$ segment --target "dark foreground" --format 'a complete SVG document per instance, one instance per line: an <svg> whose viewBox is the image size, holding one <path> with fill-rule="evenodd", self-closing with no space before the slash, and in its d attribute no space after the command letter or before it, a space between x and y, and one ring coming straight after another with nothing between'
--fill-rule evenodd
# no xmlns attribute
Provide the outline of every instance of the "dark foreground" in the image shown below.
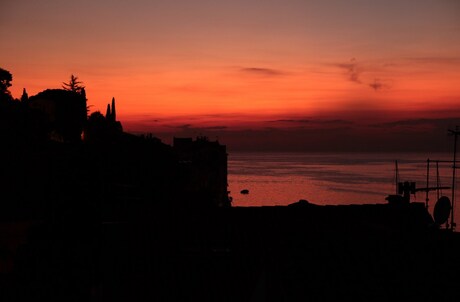
<svg viewBox="0 0 460 302"><path fill-rule="evenodd" d="M13 222L1 222L0 301L332 301L403 301L459 301L460 241L458 234L433 229L421 203L407 206L377 205L323 207L311 205L278 207L186 210L161 209L119 212L116 216L112 213L102 219L86 218L49 219L45 221Z"/></svg>

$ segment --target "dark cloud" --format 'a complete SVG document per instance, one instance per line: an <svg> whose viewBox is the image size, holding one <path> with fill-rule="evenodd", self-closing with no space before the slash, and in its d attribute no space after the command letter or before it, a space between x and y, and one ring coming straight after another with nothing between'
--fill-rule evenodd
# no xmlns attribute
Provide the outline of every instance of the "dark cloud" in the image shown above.
<svg viewBox="0 0 460 302"><path fill-rule="evenodd" d="M207 131L211 132L222 131L227 131L225 130L229 128L226 126L221 125L217 126L201 127L194 126L191 124L185 124L181 125L167 125L164 127L171 129L178 129L175 131L180 131L184 133L187 133L193 136L194 134L199 133L206 133ZM166 131L169 132L171 131Z"/></svg>
<svg viewBox="0 0 460 302"><path fill-rule="evenodd" d="M403 126L418 126L423 125L430 124L440 120L428 119L411 119L407 120L401 120L389 122L373 124L371 126L377 127L390 128L398 127Z"/></svg>
<svg viewBox="0 0 460 302"><path fill-rule="evenodd" d="M389 128L394 129L392 128L421 129L431 128L434 129L445 129L447 134L447 127L453 127L460 124L460 117L456 118L448 118L428 119L430 118L411 119L401 120L389 122L374 124L370 125L371 127L382 128Z"/></svg>
<svg viewBox="0 0 460 302"><path fill-rule="evenodd" d="M263 130L268 131L276 131L280 130L280 128L274 127L264 127Z"/></svg>
<svg viewBox="0 0 460 302"><path fill-rule="evenodd" d="M340 124L344 124L349 125L354 123L355 122L345 120L337 119L333 119L331 120L315 120L314 122L318 124L336 124L334 125Z"/></svg>
<svg viewBox="0 0 460 302"><path fill-rule="evenodd" d="M448 129L454 129L455 125L460 123L460 118L456 119L421 119L405 120L376 124L371 126L358 124L347 125L353 123L345 120L322 120L317 124L313 122L304 127L268 127L256 129L246 128L247 129L237 128L233 129L223 126L207 127L194 127L189 124L174 127L155 133L163 142L170 144L173 137L181 136L186 137L206 136L212 139L217 139L228 148L229 152L242 151L267 152L271 151L290 152L323 152L327 151L342 152L389 152L412 151L422 152L427 151L450 151L452 138L447 135Z"/></svg>
<svg viewBox="0 0 460 302"><path fill-rule="evenodd" d="M350 121L339 119L321 120L309 119L278 119L280 120L275 120L269 121L267 122L274 123L306 123L324 125L341 125L345 124L349 125L354 123Z"/></svg>
<svg viewBox="0 0 460 302"><path fill-rule="evenodd" d="M360 76L361 72L357 62L355 58L352 58L349 63L340 63L335 65L340 68L345 70L348 78L350 81L361 84Z"/></svg>
<svg viewBox="0 0 460 302"><path fill-rule="evenodd" d="M146 118L148 119L144 119L140 120L141 122L148 123L158 123L159 121L158 119L154 119Z"/></svg>
<svg viewBox="0 0 460 302"><path fill-rule="evenodd" d="M362 79L361 75L365 72L370 72L369 67L365 68L362 64L358 64L357 60L354 58L352 58L349 63L339 63L334 65L344 70L345 70L348 80L355 83L365 85L371 88L376 92L390 87L381 80L376 78L373 82L369 83L367 81Z"/></svg>
<svg viewBox="0 0 460 302"><path fill-rule="evenodd" d="M268 68L252 67L247 67L245 68L241 68L240 71L241 72L245 74L259 76L273 77L277 76L281 76L285 75L285 73L281 71L273 69Z"/></svg>
<svg viewBox="0 0 460 302"><path fill-rule="evenodd" d="M172 128L176 128L184 130L188 130L193 126L190 124L182 124L184 125L176 126L171 126Z"/></svg>
<svg viewBox="0 0 460 302"><path fill-rule="evenodd" d="M228 127L226 126L213 126L209 127L202 127L198 129L209 130L221 130L228 129Z"/></svg>
<svg viewBox="0 0 460 302"><path fill-rule="evenodd" d="M312 120L304 119L281 119L277 120L269 121L271 123L303 123L310 123L311 121Z"/></svg>
<svg viewBox="0 0 460 302"><path fill-rule="evenodd" d="M460 115L443 118L441 114L431 118L408 118L396 120L387 120L392 115L389 113L379 118L375 118L373 124L363 123L347 115L332 115L327 118L304 116L282 116L278 119L268 120L259 124L255 123L228 125L224 122L205 125L193 122L171 122L158 128L153 123L146 126L140 125L145 129L143 133L152 132L165 143L172 144L172 138L177 136L186 137L207 136L211 139L218 139L221 143L227 145L228 151L257 151L264 152L273 151L288 152L292 151L311 152L336 151L355 152L398 152L402 151L433 152L450 151L453 139L447 135L449 129L455 129L455 125L460 125ZM375 116L377 112L367 112L366 116ZM434 112L427 112L427 117Z"/></svg>
<svg viewBox="0 0 460 302"><path fill-rule="evenodd" d="M378 79L374 79L374 82L369 84L370 87L376 91L380 91L380 90L388 88L388 85L385 84L381 82L382 81Z"/></svg>
<svg viewBox="0 0 460 302"><path fill-rule="evenodd" d="M139 117L141 118L135 119L131 118L123 121L123 127L127 129L133 128L138 129L155 129L160 121L160 120L152 118L146 117Z"/></svg>

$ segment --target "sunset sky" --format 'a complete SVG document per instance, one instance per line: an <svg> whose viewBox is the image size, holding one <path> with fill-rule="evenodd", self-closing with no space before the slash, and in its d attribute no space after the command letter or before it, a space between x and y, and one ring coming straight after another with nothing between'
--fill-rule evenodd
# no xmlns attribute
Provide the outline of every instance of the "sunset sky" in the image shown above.
<svg viewBox="0 0 460 302"><path fill-rule="evenodd" d="M169 143L173 136L206 135L227 145L230 150L300 150L336 148L363 150L385 148L392 144L395 150L424 148L425 143L432 145L447 144L447 128L460 124L460 1L454 0L243 0L172 0L168 1L142 0L90 0L72 1L0 0L0 66L14 74L11 90L14 97L20 98L24 87L30 96L48 88L59 88L73 73L85 84L90 111L104 111L113 96L117 102L118 118L127 132L151 132Z"/></svg>

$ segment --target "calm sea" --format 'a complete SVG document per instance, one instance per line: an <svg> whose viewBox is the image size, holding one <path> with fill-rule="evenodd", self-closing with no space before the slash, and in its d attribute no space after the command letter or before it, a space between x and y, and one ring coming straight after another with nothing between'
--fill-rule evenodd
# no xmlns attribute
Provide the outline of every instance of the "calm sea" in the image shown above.
<svg viewBox="0 0 460 302"><path fill-rule="evenodd" d="M452 160L452 154L440 153L431 154L415 153L367 153L363 154L345 153L230 153L228 163L228 178L230 195L233 199L233 206L259 206L286 205L304 199L312 203L323 205L344 204L367 204L386 203L385 196L396 193L395 176L395 161L397 161L400 181L415 181L417 188L426 187L427 175L427 159L430 159L429 183L430 187L438 185L452 187L452 163L440 163L436 165L435 160ZM430 214L438 198L438 194L445 195L451 199L452 189L446 189L441 192L433 191L429 193L429 208ZM456 190L455 217L460 229L460 190ZM426 192L417 192L412 201L425 202ZM249 190L249 194L240 194L241 190Z"/></svg>

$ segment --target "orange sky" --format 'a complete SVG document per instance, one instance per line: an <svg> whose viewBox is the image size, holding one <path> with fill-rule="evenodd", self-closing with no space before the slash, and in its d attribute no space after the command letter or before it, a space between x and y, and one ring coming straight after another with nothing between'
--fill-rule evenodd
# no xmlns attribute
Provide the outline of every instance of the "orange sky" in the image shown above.
<svg viewBox="0 0 460 302"><path fill-rule="evenodd" d="M85 83L91 111L103 111L113 96L117 101L118 116L127 131L172 135L179 131L194 129L189 135L223 132L279 128L286 129L303 127L307 121L323 121L316 126L322 129L332 121L342 120L351 125L366 125L412 119L445 119L460 118L460 2L454 0L318 1L295 0L243 1L184 1L80 1L76 2L51 0L46 2L5 0L0 3L1 67L13 73L12 95L19 98L25 87L30 96L48 88L57 88L74 73ZM343 122L333 127L343 127Z"/></svg>

